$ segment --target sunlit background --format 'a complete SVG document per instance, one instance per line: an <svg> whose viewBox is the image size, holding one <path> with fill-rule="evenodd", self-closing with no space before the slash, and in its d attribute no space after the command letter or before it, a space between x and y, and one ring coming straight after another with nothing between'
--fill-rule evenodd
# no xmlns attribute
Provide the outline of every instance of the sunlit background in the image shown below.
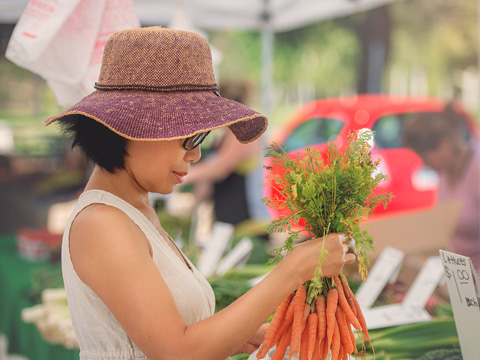
<svg viewBox="0 0 480 360"><path fill-rule="evenodd" d="M266 142L272 139L297 109L314 100L330 98L348 98L357 94L379 94L403 97L430 97L446 103L452 100L458 101L469 116L472 134L476 136L480 107L479 2L475 0L425 0L371 1L373 5L362 8L362 0L333 0L330 10L338 3L345 1L349 8L343 12L332 11L323 16L310 16L296 23L295 3L308 9L310 1L264 1L242 0L243 6L250 9L238 23L224 16L222 21L198 17L202 4L215 15L220 15L227 1L163 1L133 0L141 26L159 25L202 32L212 46L217 82L240 84L248 89L247 105L269 116L270 126L266 135ZM4 56L14 27L28 1L0 1L0 236L11 240L22 229L42 229L56 224L49 224L53 204L71 204L82 190L92 168L79 154L70 150L70 146L54 126L46 127L41 124L44 120L64 110L45 79L13 63ZM193 220L177 216L191 209L191 198L177 208L160 196L157 204L162 221L192 259L198 259L198 249L192 248L190 230ZM249 264L264 264L272 245L266 245L264 233L256 225L243 227L239 233L260 238L254 241L255 254L250 257ZM217 305L225 306L249 286L229 283L229 287L218 286L216 290L224 296ZM11 350L19 354L29 341L42 349L38 359L49 358L51 349L45 351L39 337L33 340L10 338ZM37 303L43 285L38 283L22 306ZM395 300L404 283L383 297L389 301ZM36 271L36 263L29 261L27 276ZM406 278L411 280L421 264L416 264ZM263 269L250 271L252 276L264 273ZM5 320L1 316L10 312L8 306L0 315L0 323ZM275 9L283 16L275 23ZM25 281L20 290L24 294L28 285ZM244 8L238 4L237 15L241 15ZM0 332L9 328L6 319ZM54 281L61 281L55 270ZM23 354L33 360L38 358L28 354ZM318 4L312 10L312 14L320 8ZM199 224L210 224L200 218Z"/></svg>

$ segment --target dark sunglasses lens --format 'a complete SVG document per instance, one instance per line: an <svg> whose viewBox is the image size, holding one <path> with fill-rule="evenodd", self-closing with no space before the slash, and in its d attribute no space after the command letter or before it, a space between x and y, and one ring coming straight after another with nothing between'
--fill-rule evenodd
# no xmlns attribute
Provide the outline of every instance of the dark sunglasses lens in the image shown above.
<svg viewBox="0 0 480 360"><path fill-rule="evenodd" d="M186 139L184 143L184 147L188 150L192 150L201 144L204 140L208 134L210 132L204 132L191 137Z"/></svg>

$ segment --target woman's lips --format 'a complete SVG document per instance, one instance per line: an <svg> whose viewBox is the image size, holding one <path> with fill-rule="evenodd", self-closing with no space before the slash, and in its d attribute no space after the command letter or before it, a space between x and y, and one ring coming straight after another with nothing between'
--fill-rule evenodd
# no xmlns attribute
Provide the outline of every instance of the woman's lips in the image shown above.
<svg viewBox="0 0 480 360"><path fill-rule="evenodd" d="M183 183L184 179L184 177L188 174L185 172L176 172L174 171L173 173L175 176L179 184Z"/></svg>

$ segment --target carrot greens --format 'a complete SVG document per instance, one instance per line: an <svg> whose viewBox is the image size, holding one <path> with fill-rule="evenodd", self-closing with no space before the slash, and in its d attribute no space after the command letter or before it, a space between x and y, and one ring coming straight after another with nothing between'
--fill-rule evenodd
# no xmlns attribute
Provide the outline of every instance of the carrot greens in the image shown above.
<svg viewBox="0 0 480 360"><path fill-rule="evenodd" d="M278 232L288 232L289 236L280 248L273 250L273 262L280 261L284 252L289 252L302 231L306 230L313 237L319 237L334 233L344 233L355 239L355 250L358 260L359 272L364 280L367 276L370 260L367 251L374 250L373 240L366 230L362 231L358 225L379 205L386 206L392 197L392 194L374 194L373 190L382 181L386 180L387 176L379 171L379 160L373 161L371 157L371 149L368 143L373 137L373 131L358 131L349 133L349 142L343 152L333 143L329 144L327 153L323 156L314 148L306 148L303 154L298 153L296 157L291 157L275 143L270 147L266 155L273 157L272 164L280 167L284 173L273 172L268 175L277 188L279 195L274 198L264 198L263 200L268 207L285 211L286 215L271 222L266 229L269 233ZM323 250L320 256L315 280L321 277L321 267L327 250ZM304 229L298 226L301 221L305 222Z"/></svg>

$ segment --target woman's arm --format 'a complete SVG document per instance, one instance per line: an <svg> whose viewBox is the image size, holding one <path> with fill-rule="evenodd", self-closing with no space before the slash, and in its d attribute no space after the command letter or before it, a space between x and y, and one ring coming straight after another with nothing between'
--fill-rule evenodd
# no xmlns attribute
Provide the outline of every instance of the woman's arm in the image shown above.
<svg viewBox="0 0 480 360"><path fill-rule="evenodd" d="M94 205L82 210L73 224L70 237L71 258L78 275L102 300L112 312L129 336L149 359L173 359L222 360L232 354L249 340L283 300L302 283L312 278L322 244L321 239L310 240L299 245L257 285L228 307L206 319L188 326L177 309L174 299L151 257L149 243L140 229L120 210L108 206ZM344 264L355 261L354 255L345 253L347 248L342 244L342 236L332 234L327 237L325 247L329 252L323 271L325 276L338 275Z"/></svg>

